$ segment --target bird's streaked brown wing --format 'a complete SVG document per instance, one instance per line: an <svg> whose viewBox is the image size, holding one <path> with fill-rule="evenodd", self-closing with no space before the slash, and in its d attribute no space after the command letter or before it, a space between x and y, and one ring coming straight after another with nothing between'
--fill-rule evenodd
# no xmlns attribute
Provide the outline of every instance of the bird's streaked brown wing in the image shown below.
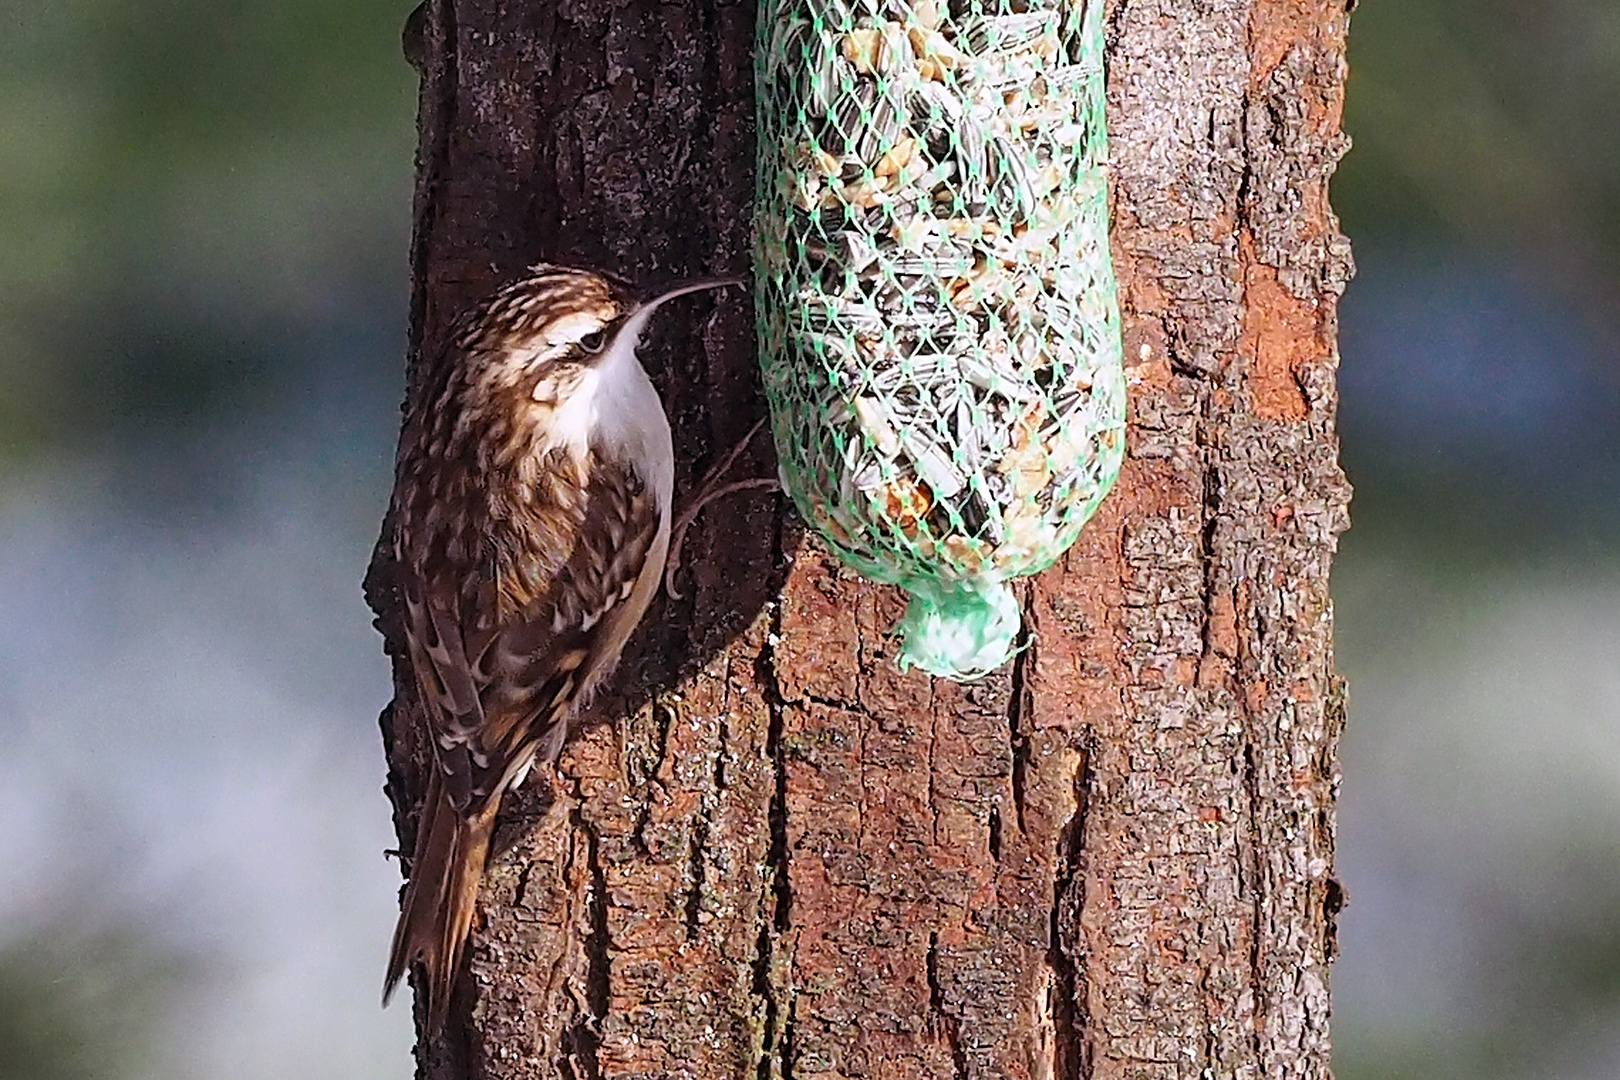
<svg viewBox="0 0 1620 1080"><path fill-rule="evenodd" d="M413 958L423 958L429 1015L441 1023L467 934L500 797L512 778L540 753L553 758L561 747L571 713L612 666L657 586L667 538L667 511L634 467L609 460L589 460L583 498L547 497L544 491L504 528L486 528L478 567L428 574L402 559L410 657L433 740L436 769L418 827L410 880L384 986L391 989Z"/></svg>
<svg viewBox="0 0 1620 1080"><path fill-rule="evenodd" d="M465 811L493 795L539 744L558 739L572 709L609 669L642 612L629 607L665 525L664 514L648 484L629 465L597 457L590 462L584 498L563 496L529 508L507 530L492 529L486 538L480 572L424 581L421 609L406 600L413 634L429 667L425 681L434 701L435 750L452 803Z"/></svg>

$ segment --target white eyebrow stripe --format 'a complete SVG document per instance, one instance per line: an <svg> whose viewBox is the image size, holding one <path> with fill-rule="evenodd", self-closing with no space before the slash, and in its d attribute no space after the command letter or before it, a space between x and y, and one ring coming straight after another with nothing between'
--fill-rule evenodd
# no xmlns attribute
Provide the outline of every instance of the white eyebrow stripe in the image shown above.
<svg viewBox="0 0 1620 1080"><path fill-rule="evenodd" d="M543 339L552 346L572 344L593 333L603 330L606 324L598 313L586 311L580 311L561 316L550 321L543 332Z"/></svg>

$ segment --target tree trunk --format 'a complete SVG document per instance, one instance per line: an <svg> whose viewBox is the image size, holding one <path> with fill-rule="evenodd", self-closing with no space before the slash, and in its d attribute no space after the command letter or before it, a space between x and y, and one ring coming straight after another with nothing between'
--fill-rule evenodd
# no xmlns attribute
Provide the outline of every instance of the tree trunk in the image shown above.
<svg viewBox="0 0 1620 1080"><path fill-rule="evenodd" d="M1332 664L1328 569L1349 496L1335 457L1336 304L1351 267L1326 196L1340 136L1347 0L1119 0L1108 8L1114 227L1131 389L1129 453L1117 488L1062 563L1022 589L1032 643L1009 669L967 686L897 671L887 630L903 609L899 594L843 570L780 499L752 494L711 506L687 541L686 599L657 602L594 725L565 752L556 776L508 799L469 957L446 1034L417 1047L424 1077L973 1078L1328 1077L1328 978L1340 892L1331 874L1342 689ZM457 310L537 259L589 264L644 282L746 270L752 170L752 0L621 0L615 4L428 0L413 57L423 72L409 392L421 384L419 360ZM682 489L763 413L747 298L730 290L662 314L644 355L672 415ZM383 719L401 845L409 851L424 761L403 691ZM404 689L396 614L385 589L369 590ZM774 465L764 445L743 466L767 475Z"/></svg>

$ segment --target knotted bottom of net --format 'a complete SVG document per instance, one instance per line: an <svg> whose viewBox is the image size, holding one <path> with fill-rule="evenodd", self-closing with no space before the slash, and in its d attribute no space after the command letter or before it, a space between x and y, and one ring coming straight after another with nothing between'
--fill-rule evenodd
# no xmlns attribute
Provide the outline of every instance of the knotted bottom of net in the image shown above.
<svg viewBox="0 0 1620 1080"><path fill-rule="evenodd" d="M1004 581L989 579L949 583L931 582L907 586L912 596L906 612L895 629L904 639L898 662L902 670L915 666L932 675L963 681L980 678L1003 665L1015 652L1015 642L1021 626L1021 609L1016 596Z"/></svg>

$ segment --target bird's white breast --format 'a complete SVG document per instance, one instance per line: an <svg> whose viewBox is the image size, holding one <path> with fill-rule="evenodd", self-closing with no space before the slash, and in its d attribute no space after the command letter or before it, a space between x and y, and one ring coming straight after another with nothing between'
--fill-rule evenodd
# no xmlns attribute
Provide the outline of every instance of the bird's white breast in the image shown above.
<svg viewBox="0 0 1620 1080"><path fill-rule="evenodd" d="M644 369L634 355L634 341L618 343L599 362L586 370L574 390L553 411L548 433L550 443L567 445L577 456L593 449L597 454L633 462L656 493L666 519L671 505L674 467L671 434L664 408Z"/></svg>

